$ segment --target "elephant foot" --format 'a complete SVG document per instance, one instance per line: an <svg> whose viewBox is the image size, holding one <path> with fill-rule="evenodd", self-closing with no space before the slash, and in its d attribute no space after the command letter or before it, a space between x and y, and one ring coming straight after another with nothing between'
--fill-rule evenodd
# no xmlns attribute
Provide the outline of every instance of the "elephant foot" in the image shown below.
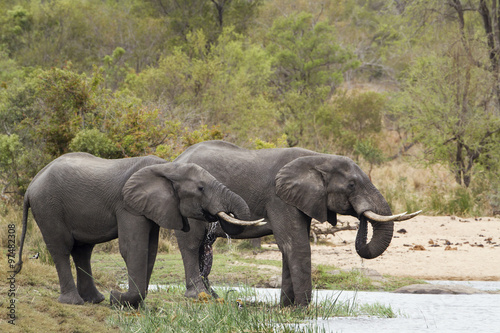
<svg viewBox="0 0 500 333"><path fill-rule="evenodd" d="M205 288L198 289L192 288L191 289L187 289L184 296L188 298L198 299L199 295L199 294L204 293L211 296L216 299L220 298L216 292L211 288L209 290Z"/></svg>
<svg viewBox="0 0 500 333"><path fill-rule="evenodd" d="M60 295L58 299L59 302L64 304L83 305L84 303L84 301L80 295L75 291L74 292L70 292L66 293Z"/></svg>
<svg viewBox="0 0 500 333"><path fill-rule="evenodd" d="M289 298L288 296L283 296L283 295L281 296L280 305L283 307L287 307L294 306L294 300Z"/></svg>
<svg viewBox="0 0 500 333"><path fill-rule="evenodd" d="M191 298L196 299L198 296L199 292L194 288L188 288L185 293L184 296L188 298ZM201 292L204 290L200 291Z"/></svg>
<svg viewBox="0 0 500 333"><path fill-rule="evenodd" d="M129 292L123 293L113 290L110 295L110 303L111 305L130 307L137 309L139 306L144 300L145 296L144 297L142 296L138 293L131 293Z"/></svg>
<svg viewBox="0 0 500 333"><path fill-rule="evenodd" d="M211 287L208 278L201 276L198 277L198 278L193 281L186 287L186 291L184 296L188 298L192 298L197 299L199 294L201 293L205 293L212 296L212 297L216 299L220 298L216 292Z"/></svg>
<svg viewBox="0 0 500 333"><path fill-rule="evenodd" d="M99 292L94 293L96 294L88 295L90 294L85 295L81 295L81 296L85 302L96 304L101 303L105 299L104 295Z"/></svg>
<svg viewBox="0 0 500 333"><path fill-rule="evenodd" d="M296 297L294 293L287 293L282 290L281 295L281 299L280 303L282 307L306 307L310 304L311 298L311 293L305 292L298 295L302 297Z"/></svg>

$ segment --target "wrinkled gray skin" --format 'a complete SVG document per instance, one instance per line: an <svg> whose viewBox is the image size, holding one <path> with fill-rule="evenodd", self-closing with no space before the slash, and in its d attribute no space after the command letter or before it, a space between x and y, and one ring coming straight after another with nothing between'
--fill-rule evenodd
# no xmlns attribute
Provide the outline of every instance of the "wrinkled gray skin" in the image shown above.
<svg viewBox="0 0 500 333"><path fill-rule="evenodd" d="M26 231L28 211L30 207L57 269L60 285L59 302L71 304L98 303L104 300L104 296L97 290L93 280L90 262L91 254L95 244L109 241L118 237L120 252L127 265L129 280L129 290L124 293L112 290L110 299L112 304L117 303L137 307L146 295L157 252L159 227L186 231L190 230L187 218L213 222L218 220L215 216L218 212L232 213L241 219L250 217L248 206L239 196L230 191L206 171L194 164L170 163L153 156L112 160L101 159L85 153L71 153L59 157L39 172L28 187L24 201L23 230L17 272L22 268L22 250ZM77 281L75 285L70 266L70 255L76 265Z"/></svg>
<svg viewBox="0 0 500 333"><path fill-rule="evenodd" d="M356 250L361 257L370 259L381 255L389 245L393 235L393 222L380 223L370 221L374 230L372 238L367 244L367 219L361 214L369 210L381 215L392 215L389 205L364 172L350 159L345 157L318 153L308 150L297 148L246 150L229 143L220 141L209 141L193 145L177 158L176 162L193 163L198 164L246 201L250 208L252 219L265 218L267 225L255 228L242 227L231 234L231 238L250 238L259 237L273 233L282 255L282 280L281 301L282 305L306 305L310 303L312 290L311 275L311 252L309 238L311 218L336 224L336 214L350 215L360 217L360 227L356 240ZM207 247L217 237L225 236L220 228L214 233L209 233L206 224L194 224L188 233L176 232L184 264L187 288L186 297L195 297L200 291L213 292L206 289L201 276L207 276L209 271L199 259L211 254Z"/></svg>

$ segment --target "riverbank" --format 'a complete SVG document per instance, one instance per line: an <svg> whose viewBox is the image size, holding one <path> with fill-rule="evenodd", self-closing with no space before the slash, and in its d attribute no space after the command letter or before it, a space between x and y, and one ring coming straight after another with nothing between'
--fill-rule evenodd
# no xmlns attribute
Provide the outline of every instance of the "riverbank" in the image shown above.
<svg viewBox="0 0 500 333"><path fill-rule="evenodd" d="M313 265L334 265L340 269L345 270L362 267L375 270L383 275L390 275L400 277L409 277L428 280L500 281L500 218L489 217L473 218L463 218L451 216L419 216L414 219L396 223L394 237L389 247L380 257L370 260L362 260L356 253L354 246L356 231L341 231L320 240L321 245L312 245L312 259ZM264 251L256 255L257 259L281 260L281 254L277 251L273 251L276 245L267 244L262 247L272 251ZM341 216L338 221L354 224L356 219L349 217Z"/></svg>

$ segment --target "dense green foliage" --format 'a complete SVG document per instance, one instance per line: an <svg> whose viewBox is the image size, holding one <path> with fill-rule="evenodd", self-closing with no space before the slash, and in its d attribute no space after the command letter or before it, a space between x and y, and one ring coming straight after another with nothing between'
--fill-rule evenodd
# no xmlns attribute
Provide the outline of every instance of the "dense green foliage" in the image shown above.
<svg viewBox="0 0 500 333"><path fill-rule="evenodd" d="M0 188L3 199L14 193L22 194L30 180L43 165L61 154L72 151L86 151L102 157L115 158L153 153L171 160L190 145L206 139L226 139L246 147L299 146L323 152L345 154L373 166L404 154L409 147L423 147L417 159L447 165L459 185L484 193L492 209L499 207L500 125L500 62L498 54L498 1L419 1L341 0L328 2L256 0L195 0L183 1L161 0L51 0L13 0L0 2ZM387 143L390 132L398 134L396 142Z"/></svg>

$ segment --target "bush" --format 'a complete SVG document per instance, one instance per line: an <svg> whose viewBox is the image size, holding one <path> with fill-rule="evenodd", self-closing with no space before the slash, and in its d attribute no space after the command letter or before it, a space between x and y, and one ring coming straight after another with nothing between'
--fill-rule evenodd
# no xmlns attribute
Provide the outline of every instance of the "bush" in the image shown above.
<svg viewBox="0 0 500 333"><path fill-rule="evenodd" d="M77 133L70 143L69 146L70 151L77 152L86 152L102 158L115 158L119 157L119 152L115 144L103 133L96 129L86 129Z"/></svg>

